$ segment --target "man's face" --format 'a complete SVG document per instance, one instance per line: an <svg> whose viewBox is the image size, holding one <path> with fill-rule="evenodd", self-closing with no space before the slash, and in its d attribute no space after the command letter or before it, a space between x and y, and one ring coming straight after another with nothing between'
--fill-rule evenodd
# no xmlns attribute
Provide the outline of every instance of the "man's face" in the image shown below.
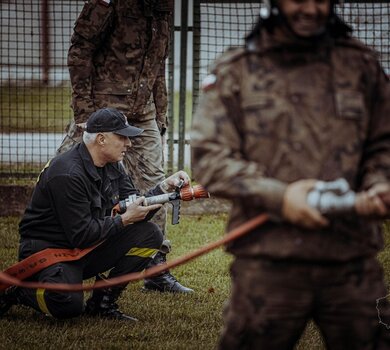
<svg viewBox="0 0 390 350"><path fill-rule="evenodd" d="M101 151L104 152L104 156L107 163L111 163L116 162L123 160L125 153L130 146L131 148L131 142L128 137L116 134L109 132L111 133L103 133L104 137L104 146Z"/></svg>
<svg viewBox="0 0 390 350"><path fill-rule="evenodd" d="M299 36L308 38L320 34L324 29L329 16L331 7L330 0L278 0L278 5L280 10L284 15L292 31Z"/></svg>

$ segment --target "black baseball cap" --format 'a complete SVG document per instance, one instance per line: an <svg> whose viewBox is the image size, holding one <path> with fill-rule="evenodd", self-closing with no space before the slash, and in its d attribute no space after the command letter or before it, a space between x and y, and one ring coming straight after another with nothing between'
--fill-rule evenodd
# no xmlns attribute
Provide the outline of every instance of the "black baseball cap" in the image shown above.
<svg viewBox="0 0 390 350"><path fill-rule="evenodd" d="M114 108L104 108L98 110L91 114L87 121L86 126L86 131L90 133L108 132L112 132L120 135L130 137L134 137L139 135L145 130L129 125L126 117L123 113L118 110Z"/></svg>

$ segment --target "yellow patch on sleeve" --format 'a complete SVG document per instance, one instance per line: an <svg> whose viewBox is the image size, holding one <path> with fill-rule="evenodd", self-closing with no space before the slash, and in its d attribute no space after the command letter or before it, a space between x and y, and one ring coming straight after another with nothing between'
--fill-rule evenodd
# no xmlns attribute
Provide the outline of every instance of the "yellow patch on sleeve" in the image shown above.
<svg viewBox="0 0 390 350"><path fill-rule="evenodd" d="M51 162L51 158L46 164L42 170L41 170L40 174L39 174L37 179L36 182L37 183L39 182L41 174L45 171L44 170L48 168Z"/></svg>

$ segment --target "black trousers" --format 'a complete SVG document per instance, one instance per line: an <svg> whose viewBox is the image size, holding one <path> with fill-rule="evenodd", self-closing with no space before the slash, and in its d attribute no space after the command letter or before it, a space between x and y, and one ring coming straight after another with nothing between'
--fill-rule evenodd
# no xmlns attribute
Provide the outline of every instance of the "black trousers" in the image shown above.
<svg viewBox="0 0 390 350"><path fill-rule="evenodd" d="M160 248L163 239L161 231L153 222L142 222L125 227L121 232L105 241L95 249L79 260L70 262L57 263L43 270L28 280L49 283L57 283L80 284L83 280L91 278L110 269L108 278L117 277L129 273L142 271ZM69 318L79 316L84 310L84 292L58 292L41 289L34 290L22 288L18 292L18 299L20 303L31 307L39 311L57 318ZM23 258L29 255L28 251L34 251L34 241L28 241L21 245L20 254Z"/></svg>

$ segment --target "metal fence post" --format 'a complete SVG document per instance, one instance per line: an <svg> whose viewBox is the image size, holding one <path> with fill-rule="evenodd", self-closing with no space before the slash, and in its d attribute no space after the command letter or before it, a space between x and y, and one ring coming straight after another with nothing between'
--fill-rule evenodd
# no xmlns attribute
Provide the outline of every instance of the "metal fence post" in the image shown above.
<svg viewBox="0 0 390 350"><path fill-rule="evenodd" d="M47 85L49 81L50 54L49 45L49 7L48 0L42 0L41 5L41 25L42 35L41 50L42 54L41 58L42 70L42 82Z"/></svg>
<svg viewBox="0 0 390 350"><path fill-rule="evenodd" d="M180 76L179 99L179 127L178 144L179 148L178 153L178 170L184 169L185 147L185 130L186 108L186 104L187 62L187 47L188 25L188 0L182 0L181 4L181 8L180 45Z"/></svg>
<svg viewBox="0 0 390 350"><path fill-rule="evenodd" d="M167 144L168 142L167 171L167 175L171 175L174 171L173 166L174 168L174 102L175 98L174 83L174 72L175 54L174 56L175 48L175 23L174 14L173 16L171 26L170 40L170 44L168 62L168 91L169 95L168 104L168 128L167 133L168 139Z"/></svg>

